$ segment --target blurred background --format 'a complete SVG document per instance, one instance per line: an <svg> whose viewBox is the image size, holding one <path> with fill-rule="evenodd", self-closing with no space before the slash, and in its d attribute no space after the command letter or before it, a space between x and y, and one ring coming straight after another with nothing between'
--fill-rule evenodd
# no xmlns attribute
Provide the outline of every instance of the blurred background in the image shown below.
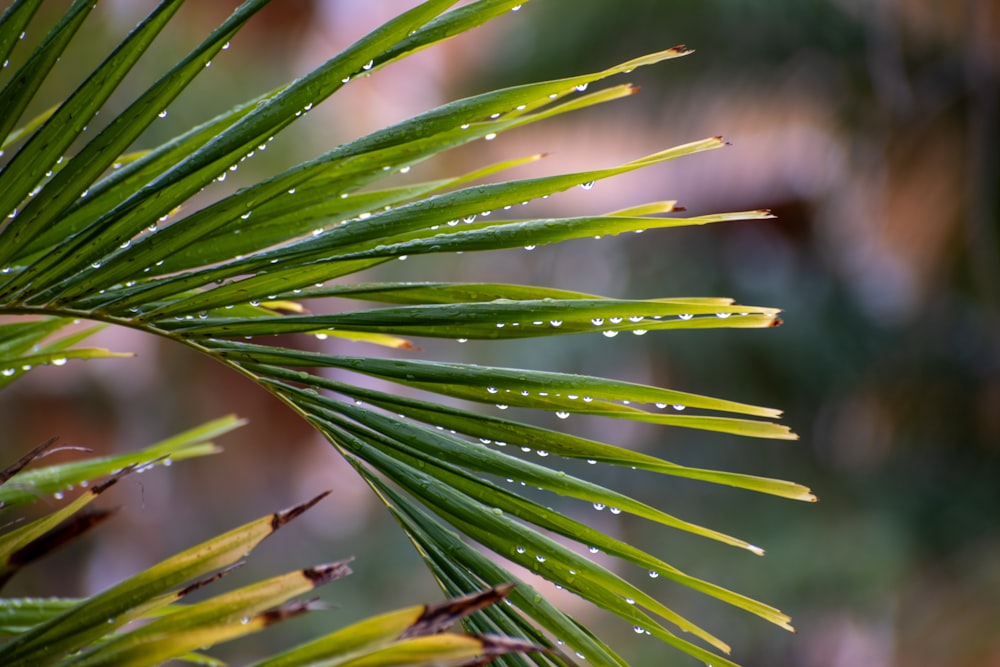
<svg viewBox="0 0 1000 667"><path fill-rule="evenodd" d="M571 508L603 529L640 544L684 570L771 603L792 615L797 637L658 581L658 595L733 644L733 659L749 667L979 667L1000 665L1000 143L1000 8L991 0L704 0L700 2L532 0L521 11L350 84L205 197L212 198L372 130L454 98L502 86L583 73L682 43L697 53L628 75L643 91L626 100L501 135L413 169L410 179L432 178L543 150L551 156L511 177L607 166L708 136L723 134L733 145L554 197L531 209L537 216L602 212L659 199L678 199L692 214L770 207L778 218L515 251L395 262L362 276L367 279L499 281L545 285L618 297L719 296L785 309L785 325L775 330L662 332L638 338L589 336L501 343L419 342L420 352L394 353L339 342L346 354L392 354L603 375L782 408L801 441L773 443L572 418L561 426L682 463L791 479L810 486L821 500L813 506L609 469L598 478L682 517L738 535L768 549L764 560L617 516ZM356 574L323 591L331 609L217 653L239 663L264 646L289 642L379 611L439 598L440 593L389 516L328 445L264 392L186 350L124 330L107 330L97 342L114 350L138 352L139 360L90 362L37 370L5 391L0 417L6 461L51 435L105 452L133 449L230 411L252 422L221 441L226 454L147 474L116 489L121 515L76 546L17 576L6 594L58 595L90 593L210 535L330 488L335 495L263 546L236 577L254 578L354 554ZM261 13L143 140L148 146L314 67L380 23L417 3L412 0L280 0ZM150 8L146 0L105 0L85 28L74 58L64 58L36 111L56 102ZM188 3L133 77L136 92L203 38L235 5L234 1ZM695 663L568 598L560 601L599 630L637 667ZM51 21L68 3L50 1L43 10ZM41 16L27 39L42 38Z"/></svg>

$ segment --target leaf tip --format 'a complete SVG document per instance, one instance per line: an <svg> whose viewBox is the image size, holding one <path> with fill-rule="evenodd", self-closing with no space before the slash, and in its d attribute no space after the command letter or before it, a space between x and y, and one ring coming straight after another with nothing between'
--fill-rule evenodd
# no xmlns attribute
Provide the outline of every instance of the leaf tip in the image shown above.
<svg viewBox="0 0 1000 667"><path fill-rule="evenodd" d="M352 571L348 564L353 561L353 557L339 561L315 566L314 567L306 568L301 571L304 577L309 580L313 587L318 587L336 579L352 574Z"/></svg>
<svg viewBox="0 0 1000 667"><path fill-rule="evenodd" d="M286 510L280 511L273 514L271 522L272 532L278 529L303 513L312 507L332 492L328 490L301 504Z"/></svg>

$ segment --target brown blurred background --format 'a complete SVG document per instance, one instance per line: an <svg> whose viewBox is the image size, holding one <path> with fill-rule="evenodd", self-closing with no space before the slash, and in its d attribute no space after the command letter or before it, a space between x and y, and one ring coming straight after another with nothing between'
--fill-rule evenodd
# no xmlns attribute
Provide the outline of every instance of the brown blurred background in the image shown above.
<svg viewBox="0 0 1000 667"><path fill-rule="evenodd" d="M606 470L600 478L682 516L745 537L769 550L762 560L620 517L574 509L603 528L648 548L685 570L772 603L794 616L795 637L663 583L656 592L732 643L736 661L750 666L843 667L980 667L1000 664L1000 246L998 242L1000 9L993 0L705 0L701 2L532 0L520 12L350 84L207 196L221 194L351 138L454 98L500 86L585 72L684 42L697 53L628 75L643 91L625 101L516 131L419 166L408 177L431 178L542 150L553 155L513 177L617 164L680 143L722 133L734 145L552 198L532 211L540 215L601 212L658 199L677 199L693 213L767 207L778 219L453 258L412 258L364 275L363 279L482 280L534 283L628 298L717 295L785 309L786 325L777 330L668 333L609 340L599 336L488 344L429 341L409 356L598 374L780 407L802 440L791 445L571 419L563 426L684 463L794 479L812 487L822 501L812 506ZM223 440L226 454L148 474L117 491L122 515L87 541L16 578L7 592L50 596L91 592L220 530L332 487L335 495L254 555L239 576L248 579L354 554L357 574L324 592L331 610L223 652L234 660L374 612L439 597L433 583L387 514L325 443L263 391L186 350L123 329L101 333L100 345L139 353L138 360L90 362L38 370L6 390L0 413L7 460L52 434L105 452L131 449L230 411L252 419L250 425ZM142 141L147 146L308 70L386 19L415 4L412 0L278 0L250 25ZM84 29L76 57L64 59L38 110L55 102L149 7L149 1L108 0ZM137 71L132 93L208 34L235 2L190 2ZM565 603L602 628L634 665L693 664L567 598ZM350 354L393 354L349 344L323 348ZM51 2L44 11L56 15L66 3Z"/></svg>

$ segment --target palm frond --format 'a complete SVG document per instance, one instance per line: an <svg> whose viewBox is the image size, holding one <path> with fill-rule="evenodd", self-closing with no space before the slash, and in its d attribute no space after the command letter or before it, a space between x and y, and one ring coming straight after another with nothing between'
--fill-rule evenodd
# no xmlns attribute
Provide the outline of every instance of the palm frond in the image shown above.
<svg viewBox="0 0 1000 667"><path fill-rule="evenodd" d="M681 572L662 559L545 507L518 490L521 483L762 554L756 545L688 521L561 468L564 459L636 468L807 501L816 500L802 485L750 475L684 466L617 446L443 403L441 397L500 407L628 420L760 438L796 439L771 408L598 377L444 362L309 352L266 340L284 334L344 338L404 349L417 337L492 340L600 333L608 337L676 329L765 328L780 325L779 310L710 296L628 300L516 284L345 282L352 274L405 256L533 247L567 240L770 217L765 210L683 217L674 200L642 203L605 214L558 218L523 217L532 200L725 145L722 137L710 137L612 166L537 178L480 182L540 156L510 160L449 178L386 187L382 180L451 149L496 137L503 132L634 94L628 83L590 90L597 82L690 53L679 46L590 73L493 91L451 102L336 148L195 210L190 198L266 147L273 136L353 80L521 6L512 0L479 0L451 10L454 0L428 0L380 27L302 78L236 107L156 148L128 154L132 143L267 1L249 0L92 138L83 131L183 2L164 0L60 107L34 121L20 119L41 81L89 12L89 2L74 4L0 92L0 137L16 149L0 174L0 313L56 318L0 328L0 358L14 370L71 356L111 356L101 350L27 349L73 317L134 328L200 351L261 385L325 434L392 511L448 594L458 595L515 579L465 541L470 540L609 611L636 628L711 664L731 665L725 643L590 556L600 549L642 573L668 578L790 629L788 616L770 607ZM479 631L506 634L580 655L596 666L625 664L612 649L523 583L510 593L513 606L495 605L467 621ZM74 642L50 643L55 619L37 626L2 649L12 665L43 645L63 648L93 637L98 619L129 617L104 599L65 616L80 630ZM16 1L0 21L0 56L9 55L38 2ZM426 639L435 649L453 650L456 662L504 652L499 641ZM387 392L315 372L329 367L394 383L406 392ZM356 664L404 664L422 648L394 644L384 657ZM100 664L152 648L134 642L79 664ZM155 590L142 588L151 605L181 579L162 576ZM197 609L165 619L161 623L195 623ZM563 658L538 653L535 664L554 664ZM330 312L330 299L356 302ZM523 657L506 657L503 664L526 664ZM289 658L263 664L308 664ZM220 636L238 628L218 626Z"/></svg>

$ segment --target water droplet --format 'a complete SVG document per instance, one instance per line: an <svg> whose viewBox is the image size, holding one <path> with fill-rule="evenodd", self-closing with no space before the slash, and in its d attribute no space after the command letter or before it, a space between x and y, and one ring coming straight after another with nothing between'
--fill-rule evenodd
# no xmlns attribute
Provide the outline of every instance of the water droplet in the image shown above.
<svg viewBox="0 0 1000 667"><path fill-rule="evenodd" d="M585 190L589 190L593 188L595 184L595 181L591 181L580 184L579 187Z"/></svg>
<svg viewBox="0 0 1000 667"><path fill-rule="evenodd" d="M375 61L371 60L363 66L362 69L366 71L370 70L373 68L374 62Z"/></svg>
<svg viewBox="0 0 1000 667"><path fill-rule="evenodd" d="M588 87L589 83L581 83L583 84L576 85L575 88L578 92L582 92L586 90Z"/></svg>
<svg viewBox="0 0 1000 667"><path fill-rule="evenodd" d="M536 557L535 557L538 562L542 563L546 562L547 558L541 555L536 555Z"/></svg>
<svg viewBox="0 0 1000 667"><path fill-rule="evenodd" d="M464 343L468 342L469 339L467 338L459 338L455 340L460 343Z"/></svg>
<svg viewBox="0 0 1000 667"><path fill-rule="evenodd" d="M251 306L256 307L260 305L260 304L259 300L252 300L249 302Z"/></svg>
<svg viewBox="0 0 1000 667"><path fill-rule="evenodd" d="M593 401L594 400L592 397L588 396L584 396L582 399L584 403L585 402L588 403Z"/></svg>
<svg viewBox="0 0 1000 667"><path fill-rule="evenodd" d="M223 173L219 175L216 179L217 182L221 182L225 181L227 176L227 172L223 172Z"/></svg>
<svg viewBox="0 0 1000 667"><path fill-rule="evenodd" d="M58 500L60 500L64 498L64 494L62 491L58 491L54 493L54 498Z"/></svg>
<svg viewBox="0 0 1000 667"><path fill-rule="evenodd" d="M636 634L644 634L645 632L644 628L640 627L642 626L634 625L633 629Z"/></svg>
<svg viewBox="0 0 1000 667"><path fill-rule="evenodd" d="M559 320L552 320L548 323L553 327L557 328L561 326L563 321Z"/></svg>
<svg viewBox="0 0 1000 667"><path fill-rule="evenodd" d="M7 368L0 371L0 372L4 376L8 377L12 376L16 373L16 369L12 368Z"/></svg>
<svg viewBox="0 0 1000 667"><path fill-rule="evenodd" d="M511 8L511 11L514 12L520 11L520 10L522 7L522 5L518 4Z"/></svg>
<svg viewBox="0 0 1000 667"><path fill-rule="evenodd" d="M602 333L605 337L612 338L618 335L618 331L611 330L607 330L602 332Z"/></svg>
<svg viewBox="0 0 1000 667"><path fill-rule="evenodd" d="M537 455L540 457L547 457L549 456L549 452L544 450L537 450Z"/></svg>
<svg viewBox="0 0 1000 667"><path fill-rule="evenodd" d="M58 357L53 359L49 362L55 366L63 366L67 363L67 359L64 357Z"/></svg>
<svg viewBox="0 0 1000 667"><path fill-rule="evenodd" d="M246 616L240 619L240 623L244 625L250 624L249 623L251 619L249 618L251 617Z"/></svg>
<svg viewBox="0 0 1000 667"><path fill-rule="evenodd" d="M694 315L685 313L686 314L682 314L678 315L679 319L684 320L690 320L694 317L692 316Z"/></svg>
<svg viewBox="0 0 1000 667"><path fill-rule="evenodd" d="M97 269L101 267L101 263L100 261L96 261L91 264L92 268Z"/></svg>
<svg viewBox="0 0 1000 667"><path fill-rule="evenodd" d="M599 548L595 546L590 546L589 548L588 546L588 551L593 554L599 553Z"/></svg>
<svg viewBox="0 0 1000 667"><path fill-rule="evenodd" d="M489 133L484 136L484 140L488 141L492 141L493 140L497 137L497 133Z"/></svg>
<svg viewBox="0 0 1000 667"><path fill-rule="evenodd" d="M667 404L662 402L658 402L654 405L659 409L665 409L667 406Z"/></svg>
<svg viewBox="0 0 1000 667"><path fill-rule="evenodd" d="M594 502L593 506L595 510L600 511L604 510L607 506L605 504L598 502Z"/></svg>
<svg viewBox="0 0 1000 667"><path fill-rule="evenodd" d="M228 50L230 47L230 43L228 40L221 48L221 50Z"/></svg>
<svg viewBox="0 0 1000 667"><path fill-rule="evenodd" d="M605 320L602 318L592 318L591 323L595 326L601 326L604 324Z"/></svg>
<svg viewBox="0 0 1000 667"><path fill-rule="evenodd" d="M515 546L515 550L518 554L522 554L526 552L526 551L525 547L521 546L517 546L516 548Z"/></svg>
<svg viewBox="0 0 1000 667"><path fill-rule="evenodd" d="M162 110L162 111L158 113L158 117L161 118L166 118L168 114L169 113L165 110Z"/></svg>
<svg viewBox="0 0 1000 667"><path fill-rule="evenodd" d="M686 406L681 404L676 404L672 406L674 410L678 411L682 411L686 409Z"/></svg>
<svg viewBox="0 0 1000 667"><path fill-rule="evenodd" d="M496 407L501 410L505 410L508 409L509 406L505 404L496 404Z"/></svg>
<svg viewBox="0 0 1000 667"><path fill-rule="evenodd" d="M609 510L610 513L615 515L619 515L621 513L621 509L616 507L610 507Z"/></svg>
<svg viewBox="0 0 1000 667"><path fill-rule="evenodd" d="M205 67L207 68L211 67L212 63L211 59L210 61L206 62Z"/></svg>
<svg viewBox="0 0 1000 667"><path fill-rule="evenodd" d="M537 246L535 245L526 245L525 247L524 245L524 250L529 251L535 250Z"/></svg>
<svg viewBox="0 0 1000 667"><path fill-rule="evenodd" d="M648 575L650 578L654 578L654 579L659 577L659 573L657 571L653 570L649 570Z"/></svg>
<svg viewBox="0 0 1000 667"><path fill-rule="evenodd" d="M469 129L471 125L468 123L464 123L460 125L461 130L465 130Z"/></svg>
<svg viewBox="0 0 1000 667"><path fill-rule="evenodd" d="M488 393L492 394L496 394L499 390L497 388L493 387L487 387L486 389Z"/></svg>
<svg viewBox="0 0 1000 667"><path fill-rule="evenodd" d="M295 194L296 192L296 188L292 188L287 191L289 195L290 194Z"/></svg>
<svg viewBox="0 0 1000 667"><path fill-rule="evenodd" d="M627 597L623 600L628 604L633 605L635 604L635 600L631 598Z"/></svg>
<svg viewBox="0 0 1000 667"><path fill-rule="evenodd" d="M716 317L720 319L726 319L730 317L732 313L726 312L718 312L717 314L716 312Z"/></svg>
<svg viewBox="0 0 1000 667"><path fill-rule="evenodd" d="M567 419L570 415L570 413L565 411L558 411L555 413L558 418L563 419Z"/></svg>
<svg viewBox="0 0 1000 667"><path fill-rule="evenodd" d="M411 170L411 166L405 166L401 168L400 168L399 172L402 174L406 174L407 173Z"/></svg>

